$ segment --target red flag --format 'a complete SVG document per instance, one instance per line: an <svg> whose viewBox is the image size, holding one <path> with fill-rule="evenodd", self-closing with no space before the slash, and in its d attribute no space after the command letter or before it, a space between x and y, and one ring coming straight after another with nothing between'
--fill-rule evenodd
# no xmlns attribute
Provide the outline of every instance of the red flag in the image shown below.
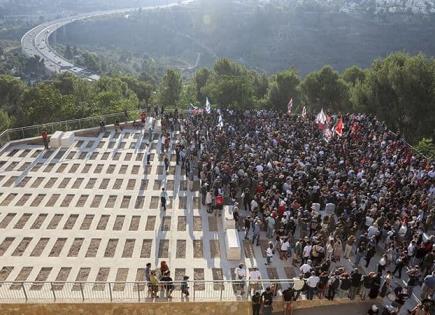
<svg viewBox="0 0 435 315"><path fill-rule="evenodd" d="M291 115L292 108L293 106L293 101L291 97L289 101L289 102L287 106L288 106L288 114Z"/></svg>
<svg viewBox="0 0 435 315"><path fill-rule="evenodd" d="M336 134L339 136L342 136L343 134L344 125L341 115L334 129Z"/></svg>

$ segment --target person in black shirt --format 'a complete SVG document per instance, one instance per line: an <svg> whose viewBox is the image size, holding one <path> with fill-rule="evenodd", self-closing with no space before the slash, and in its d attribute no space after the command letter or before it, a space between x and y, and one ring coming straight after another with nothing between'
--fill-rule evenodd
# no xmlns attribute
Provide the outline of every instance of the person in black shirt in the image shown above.
<svg viewBox="0 0 435 315"><path fill-rule="evenodd" d="M284 302L285 306L284 305L285 314L291 314L291 303L294 297L294 292L293 288L290 287L288 288L282 292Z"/></svg>
<svg viewBox="0 0 435 315"><path fill-rule="evenodd" d="M174 289L173 280L170 276L170 272L168 269L160 279L160 281L164 284L163 286L166 292L167 299L168 298L172 298L172 296L171 295Z"/></svg>
<svg viewBox="0 0 435 315"><path fill-rule="evenodd" d="M248 240L248 235L251 228L251 224L252 220L250 216L247 216L244 221L245 233L245 238L243 239Z"/></svg>
<svg viewBox="0 0 435 315"><path fill-rule="evenodd" d="M374 255L375 255L376 251L375 247L373 245L369 245L368 249L366 253L366 258L365 256L366 263L365 267L368 268L371 260Z"/></svg>
<svg viewBox="0 0 435 315"><path fill-rule="evenodd" d="M374 299L378 297L379 292L381 285L381 276L379 273L374 275L372 285L369 292L369 297L372 299Z"/></svg>
<svg viewBox="0 0 435 315"><path fill-rule="evenodd" d="M263 301L263 314L266 315L272 315L272 309L273 297L273 293L270 287L267 287L265 292L263 292L261 296Z"/></svg>
<svg viewBox="0 0 435 315"><path fill-rule="evenodd" d="M340 283L339 275L337 274L335 274L331 276L328 283L328 287L327 296L326 294L327 299L332 301L334 299L336 292L339 287Z"/></svg>
<svg viewBox="0 0 435 315"><path fill-rule="evenodd" d="M165 172L168 172L169 164L170 164L169 159L167 155L165 155L164 160Z"/></svg>
<svg viewBox="0 0 435 315"><path fill-rule="evenodd" d="M398 278L401 278L402 274L402 270L403 268L407 263L407 256L405 251L399 258L398 257L395 263L395 268L393 272L393 276L395 276L396 272L398 272Z"/></svg>
<svg viewBox="0 0 435 315"><path fill-rule="evenodd" d="M325 294L325 290L326 290L329 278L328 273L324 271L324 272L321 273L319 277L320 277L320 280L318 286L318 292L317 294L319 298L323 298Z"/></svg>
<svg viewBox="0 0 435 315"><path fill-rule="evenodd" d="M260 315L261 301L261 296L259 292L258 291L251 297L252 301L252 305L253 315Z"/></svg>
<svg viewBox="0 0 435 315"><path fill-rule="evenodd" d="M373 280L373 273L369 273L368 275L364 276L362 282L363 286L361 295L361 299L364 300L366 297L372 286Z"/></svg>
<svg viewBox="0 0 435 315"><path fill-rule="evenodd" d="M356 267L352 272L351 275L351 287L349 293L349 298L353 300L358 293L361 285L362 275L358 270Z"/></svg>
<svg viewBox="0 0 435 315"><path fill-rule="evenodd" d="M351 279L349 274L347 273L343 273L340 278L341 280L340 288L343 292L343 296L349 295L348 294L349 289L350 291L351 283Z"/></svg>

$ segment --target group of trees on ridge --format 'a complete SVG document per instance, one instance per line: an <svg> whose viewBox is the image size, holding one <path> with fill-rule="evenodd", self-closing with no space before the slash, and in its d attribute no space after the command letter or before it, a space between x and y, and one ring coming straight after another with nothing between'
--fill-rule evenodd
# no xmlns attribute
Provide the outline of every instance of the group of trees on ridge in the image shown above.
<svg viewBox="0 0 435 315"><path fill-rule="evenodd" d="M376 115L378 119L385 121L389 128L404 135L409 142L414 144L426 137L426 145L435 139L435 59L421 55L410 55L403 53L394 53L383 59L376 59L369 68L365 69L353 66L340 73L329 66L308 74L303 78L292 68L277 73L270 76L251 70L242 65L228 59L219 59L211 69L202 68L197 71L192 79L183 81L181 74L176 70L170 68L162 78L144 77L139 78L123 75L103 76L99 81L89 82L69 74L58 75L49 80L30 86L16 78L6 75L0 76L0 129L90 116L157 105L167 107L187 108L191 104L203 106L207 96L214 107L221 108L256 109L265 108L286 112L289 99L293 98L294 112L300 112L304 105L311 112L316 113L322 109L333 112L364 112Z"/></svg>

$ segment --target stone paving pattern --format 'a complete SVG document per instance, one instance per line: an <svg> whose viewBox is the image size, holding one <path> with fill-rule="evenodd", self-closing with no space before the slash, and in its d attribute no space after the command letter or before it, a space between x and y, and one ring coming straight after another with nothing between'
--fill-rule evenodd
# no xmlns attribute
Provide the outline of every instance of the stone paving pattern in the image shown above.
<svg viewBox="0 0 435 315"><path fill-rule="evenodd" d="M175 164L174 138L171 143L171 159L169 171L166 176L160 153L160 140L154 140L149 146L148 137L141 130L125 129L121 132L109 131L93 137L76 137L75 142L71 147L45 151L41 145L12 144L0 152L0 281L133 281L144 280L143 268L148 261L155 267L163 260L167 261L173 277L179 279L188 274L192 280L210 280L233 279L231 272L240 262L226 260L223 229L221 220L201 209L198 183L194 183L192 191L188 191L187 178ZM248 268L258 266L264 278L287 278L294 274L289 264L275 259L271 266L265 267L264 245L258 247L243 241L242 259ZM160 208L160 187L166 187L169 195L168 209L164 213ZM151 153L151 164L146 166L147 153ZM122 291L125 287L118 285L115 289ZM34 286L32 290L38 290L41 286ZM239 232L242 241L244 232Z"/></svg>

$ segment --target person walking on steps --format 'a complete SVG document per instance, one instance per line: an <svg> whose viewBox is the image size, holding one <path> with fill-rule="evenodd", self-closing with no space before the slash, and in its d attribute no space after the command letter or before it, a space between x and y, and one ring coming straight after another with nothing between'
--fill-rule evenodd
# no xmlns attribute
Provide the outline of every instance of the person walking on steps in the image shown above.
<svg viewBox="0 0 435 315"><path fill-rule="evenodd" d="M160 195L161 202L161 206L163 211L166 211L167 196L167 191L166 193L165 188L162 188L162 191Z"/></svg>

